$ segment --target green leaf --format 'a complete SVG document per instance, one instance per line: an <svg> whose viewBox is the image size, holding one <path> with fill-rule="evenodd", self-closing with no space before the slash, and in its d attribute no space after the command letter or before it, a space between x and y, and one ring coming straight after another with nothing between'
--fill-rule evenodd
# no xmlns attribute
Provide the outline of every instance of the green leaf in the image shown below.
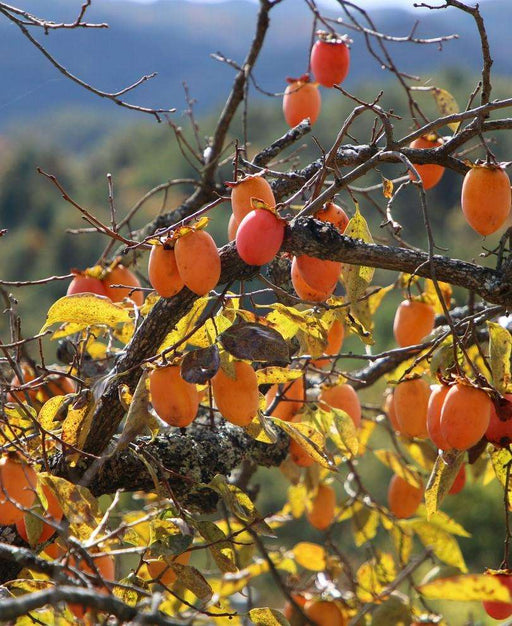
<svg viewBox="0 0 512 626"><path fill-rule="evenodd" d="M444 498L448 493L463 463L464 457L464 452L454 450L438 455L427 485L425 492L425 501L428 519L438 510L438 509Z"/></svg>
<svg viewBox="0 0 512 626"><path fill-rule="evenodd" d="M373 279L374 272L374 268L349 264L343 264L342 274L348 301L353 303L363 295ZM358 205L356 203L356 210L355 214L350 220L343 235L368 243L374 243L366 221L360 212Z"/></svg>
<svg viewBox="0 0 512 626"><path fill-rule="evenodd" d="M493 383L500 393L508 393L512 391L512 384L511 367L510 363L512 350L512 337L509 331L498 324L493 322L487 322L489 333L489 343L490 363Z"/></svg>

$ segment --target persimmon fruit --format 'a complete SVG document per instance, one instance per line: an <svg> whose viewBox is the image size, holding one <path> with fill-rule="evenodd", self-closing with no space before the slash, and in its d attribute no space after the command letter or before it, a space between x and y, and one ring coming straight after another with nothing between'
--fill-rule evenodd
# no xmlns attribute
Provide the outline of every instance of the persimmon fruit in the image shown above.
<svg viewBox="0 0 512 626"><path fill-rule="evenodd" d="M314 458L299 444L294 439L290 439L289 450L290 457L293 462L297 465L301 467L308 467L312 466L315 462Z"/></svg>
<svg viewBox="0 0 512 626"><path fill-rule="evenodd" d="M283 613L286 618L290 623L291 626L298 626L302 624L304 620L297 611L291 603L292 602L287 601L284 606ZM291 593L291 597L299 607L303 608L308 599L304 595L297 593Z"/></svg>
<svg viewBox="0 0 512 626"><path fill-rule="evenodd" d="M322 209L321 209L314 214L315 219L331 223L342 233L344 232L350 219L344 210L333 202L327 202Z"/></svg>
<svg viewBox="0 0 512 626"><path fill-rule="evenodd" d="M448 493L451 495L455 495L459 493L464 487L466 482L466 474L465 465L463 464L460 468Z"/></svg>
<svg viewBox="0 0 512 626"><path fill-rule="evenodd" d="M345 411L351 418L357 429L361 424L361 405L357 393L351 385L345 383L339 385L322 387L319 397L320 402L328 406L335 408Z"/></svg>
<svg viewBox="0 0 512 626"><path fill-rule="evenodd" d="M334 320L328 332L327 343L323 353L330 356L339 354L342 346L345 335L345 332L343 324L340 320ZM311 361L311 365L321 368L331 364L333 359L325 358L318 358Z"/></svg>
<svg viewBox="0 0 512 626"><path fill-rule="evenodd" d="M176 264L181 278L186 286L197 295L206 295L218 284L221 272L221 265L220 256L214 240L209 233L203 230L190 231L177 239L175 246L175 252Z"/></svg>
<svg viewBox="0 0 512 626"><path fill-rule="evenodd" d="M184 283L179 273L176 261L175 252L172 244L170 240L166 240L162 245L153 245L149 258L148 269L148 276L151 285L161 297L169 298L177 294L184 287Z"/></svg>
<svg viewBox="0 0 512 626"><path fill-rule="evenodd" d="M235 240L237 231L239 226L239 222L238 221L235 217L233 213L232 212L229 219L227 232L228 234L228 241L233 241Z"/></svg>
<svg viewBox="0 0 512 626"><path fill-rule="evenodd" d="M134 273L120 263L109 272L109 273L103 280L103 282L107 296L114 302L121 302L126 298L131 299L137 306L141 306L144 301L144 297L143 292L139 290L141 286L140 282ZM111 287L115 284L125 285L127 287L117 288Z"/></svg>
<svg viewBox="0 0 512 626"><path fill-rule="evenodd" d="M396 474L391 478L388 489L388 505L389 509L396 518L403 519L411 517L417 510L423 498L423 488L413 486L400 476Z"/></svg>
<svg viewBox="0 0 512 626"><path fill-rule="evenodd" d="M40 505L38 512L43 517L56 523L60 522L63 516L63 511L57 498L49 487L44 485L42 489L47 502L46 510ZM33 538L37 543L42 543L46 541L55 534L56 530L51 524L44 522L41 527L41 532L38 538ZM26 517L32 515L28 511L21 519L16 522L17 533L28 543L29 539L26 526Z"/></svg>
<svg viewBox="0 0 512 626"><path fill-rule="evenodd" d="M236 235L236 245L237 251L241 259L249 265L261 266L266 264L273 260L281 247L284 237L285 222L272 212L265 209L257 209L248 213L240 223Z"/></svg>
<svg viewBox="0 0 512 626"><path fill-rule="evenodd" d="M491 601L483 601L483 608L490 617L496 620L502 620L512 616L512 603ZM509 591L512 597L512 575L506 574L495 574L501 584L503 584Z"/></svg>
<svg viewBox="0 0 512 626"><path fill-rule="evenodd" d="M150 576L164 586L169 587L176 581L177 575L170 565L162 559L147 559L146 564ZM191 555L190 551L186 551L168 560L183 565L188 565Z"/></svg>
<svg viewBox="0 0 512 626"><path fill-rule="evenodd" d="M303 300L317 302L324 302L334 291L336 286L336 282L328 289L323 291L315 287L308 284L304 279L297 265L297 259L295 256L292 261L291 270L291 278L293 286L298 296Z"/></svg>
<svg viewBox="0 0 512 626"><path fill-rule="evenodd" d="M336 285L341 272L342 264L339 262L321 259L305 255L301 255L296 257L297 268L306 283L320 292L326 292L330 290Z"/></svg>
<svg viewBox="0 0 512 626"><path fill-rule="evenodd" d="M400 347L404 347L421 343L424 338L431 333L434 327L435 315L434 309L430 304L419 301L407 299L401 302L396 311L393 326L393 332L397 343Z"/></svg>
<svg viewBox="0 0 512 626"><path fill-rule="evenodd" d="M160 418L170 425L176 427L186 427L194 420L197 414L199 405L199 395L195 385L184 380L181 376L179 365L170 365L153 370L149 377L149 388L153 407Z"/></svg>
<svg viewBox="0 0 512 626"><path fill-rule="evenodd" d="M298 411L302 408L304 400L304 377L302 376L292 381L278 385L274 385L267 391L266 398L267 407L270 407L273 403L278 391L280 396L279 402L272 410L271 415L285 421L291 421Z"/></svg>
<svg viewBox="0 0 512 626"><path fill-rule="evenodd" d="M348 622L345 616L341 611L335 602L325 600L311 599L304 606L304 611L307 617L311 619L317 626L346 626Z"/></svg>
<svg viewBox="0 0 512 626"><path fill-rule="evenodd" d="M459 450L467 450L480 441L484 435L489 425L492 407L492 403L488 395L482 390L471 386L458 383L452 386L446 396L442 407L440 421L441 433L449 445Z"/></svg>
<svg viewBox="0 0 512 626"><path fill-rule="evenodd" d="M329 39L320 39L313 45L310 58L311 69L316 81L323 86L329 88L344 81L348 74L350 66L350 51L348 46L343 39L333 38Z"/></svg>
<svg viewBox="0 0 512 626"><path fill-rule="evenodd" d="M492 406L489 425L484 435L488 441L498 446L506 446L512 443L512 394L505 394L502 400Z"/></svg>
<svg viewBox="0 0 512 626"><path fill-rule="evenodd" d="M96 295L108 297L104 283L99 279L84 275L76 275L72 280L67 289L66 295L70 295L86 293L91 293Z"/></svg>
<svg viewBox="0 0 512 626"><path fill-rule="evenodd" d="M485 236L496 232L505 222L509 214L511 206L511 191L510 180L506 170L499 166L486 164L473 166L465 175L462 187L461 204L464 216L469 225L479 234Z"/></svg>
<svg viewBox="0 0 512 626"><path fill-rule="evenodd" d="M259 404L259 398L258 383L255 371L249 364L243 361L235 361L233 365L235 378L231 378L221 367L211 380L213 395L218 409L225 419L238 426L248 426L257 415Z"/></svg>
<svg viewBox="0 0 512 626"><path fill-rule="evenodd" d="M234 183L226 183L226 185L232 189L231 194L231 200L232 212L237 222L240 223L246 215L252 211L253 207L251 203L252 198L258 199L272 208L277 204L271 187L267 180L260 175L249 175Z"/></svg>
<svg viewBox="0 0 512 626"><path fill-rule="evenodd" d="M394 401L396 416L400 428L400 432L410 437L426 438L428 436L427 423L427 413L430 394L430 388L428 384L424 379L419 378L417 379L405 380L397 385L394 392Z"/></svg>
<svg viewBox="0 0 512 626"><path fill-rule="evenodd" d="M307 513L307 518L310 524L315 528L319 530L326 530L332 523L335 517L336 497L335 491L331 486L324 484L320 484L315 495L312 499L311 506Z"/></svg>
<svg viewBox="0 0 512 626"><path fill-rule="evenodd" d="M445 167L435 164L414 164L425 190L432 188L438 184L444 173ZM440 139L429 136L423 136L411 142L409 147L415 149L427 149L436 148L443 145ZM409 178L414 181L415 177L413 172L409 171Z"/></svg>
<svg viewBox="0 0 512 626"><path fill-rule="evenodd" d="M394 431L400 432L400 425L397 418L396 413L394 394L391 390L386 396L384 404L384 410Z"/></svg>
<svg viewBox="0 0 512 626"><path fill-rule="evenodd" d="M5 525L14 524L23 518L24 511L15 504L28 509L33 505L36 495L35 489L37 482L37 477L35 472L32 467L25 462L20 456L15 453L10 453L0 457L0 524Z"/></svg>
<svg viewBox="0 0 512 626"><path fill-rule="evenodd" d="M442 434L440 422L442 407L447 394L449 391L450 387L446 385L435 385L432 389L428 404L427 413L427 427L428 435L434 444L438 449L446 451L452 449Z"/></svg>
<svg viewBox="0 0 512 626"><path fill-rule="evenodd" d="M315 123L319 115L321 107L321 96L317 85L306 80L302 77L301 79L289 79L289 83L285 90L283 98L283 111L286 123L291 127L298 125L304 119L309 118L312 126Z"/></svg>

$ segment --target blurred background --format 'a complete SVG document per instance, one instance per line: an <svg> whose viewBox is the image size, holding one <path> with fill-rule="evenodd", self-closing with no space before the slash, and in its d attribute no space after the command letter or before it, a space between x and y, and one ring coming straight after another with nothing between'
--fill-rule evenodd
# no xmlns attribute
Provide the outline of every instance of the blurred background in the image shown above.
<svg viewBox="0 0 512 626"><path fill-rule="evenodd" d="M122 218L139 199L153 187L174 178L193 178L197 172L179 151L172 128L165 119L159 125L153 117L123 109L76 86L63 76L5 18L0 19L0 227L9 231L0 241L0 280L31 280L93 265L108 242L98 234L73 234L66 231L86 227L80 216L36 170L37 166L56 177L73 198L101 219L109 220L107 173L112 173L118 217ZM257 4L249 1L216 2L95 0L86 15L89 22L107 22L111 28L33 33L68 70L103 91L117 91L152 71L159 75L125 97L130 103L159 108L176 107L169 118L192 138L183 81L193 99L201 143L206 146L236 71L209 56L217 51L239 63L243 60L253 35ZM436 86L450 91L463 109L479 79L481 65L480 44L472 18L458 11L413 9L412 1L384 2L364 0L359 4L368 10L380 32L406 37L419 19L415 36L430 37L457 33L460 38L437 45L388 44L398 69L418 77L417 86ZM299 76L307 70L312 17L300 0L285 0L273 10L270 32L253 76L262 90L282 94L287 76ZM500 565L504 528L501 498L496 482L483 488L470 482L462 494L448 499L446 509L474 535L460 541L471 571ZM500 236L481 240L462 220L459 202L461 177L447 171L438 186L428 192L429 207L437 244L451 256L493 264L494 258L479 258L484 248L492 249ZM340 26L338 31L352 36L351 71L342 87L363 99L372 100L383 90L381 105L404 117L395 123L398 137L412 130L405 94L393 76L368 53L361 36ZM512 21L511 0L488 0L481 3L492 47L494 97L511 97L512 81L509 26ZM305 139L290 165L298 168L328 149L354 103L337 91L322 89L323 110L311 136ZM280 96L264 95L251 84L248 108L248 153L252 155L286 131ZM17 298L25 336L39 331L50 303L65 293L67 282L53 282L45 286L11 289ZM408 189L395 204L394 216L403 226L403 239L424 248L427 244L416 194ZM46 19L73 22L79 12L82 0L20 0L16 5ZM185 184L147 202L130 225L137 229L160 212L175 207L190 190ZM375 350L393 347L392 316L401 297L398 292L386 297L377 317ZM263 471L259 504L262 511L274 511L282 505L284 481L266 479ZM219 245L225 243L229 204L215 208L209 228ZM372 201L360 197L361 207L376 239L388 240ZM376 461L360 469L371 491L383 492L385 473ZM493 139L492 149L500 160L511 160L512 134L506 132ZM350 134L360 143L368 143L373 118L366 114L354 126ZM380 173L392 179L405 173L395 165L358 182L358 186L380 182ZM417 99L432 120L438 114L430 92L421 92ZM307 536L320 541L303 522L296 522L290 541ZM397 276L378 271L374 283L385 286ZM364 394L365 402L377 405L381 400L374 389ZM230 140L243 139L240 119L232 128ZM8 340L8 319L0 317L1 339ZM474 159L484 154L476 141L467 157ZM232 169L228 159L220 180L232 180ZM339 199L352 214L354 205L343 195ZM352 338L347 347L362 352L362 345ZM344 548L352 544L340 534L337 538ZM457 303L464 303L464 293L455 293ZM146 274L144 258L139 268L143 278ZM329 7L325 15L342 15ZM373 198L384 205L381 193ZM478 605L469 609L480 616Z"/></svg>

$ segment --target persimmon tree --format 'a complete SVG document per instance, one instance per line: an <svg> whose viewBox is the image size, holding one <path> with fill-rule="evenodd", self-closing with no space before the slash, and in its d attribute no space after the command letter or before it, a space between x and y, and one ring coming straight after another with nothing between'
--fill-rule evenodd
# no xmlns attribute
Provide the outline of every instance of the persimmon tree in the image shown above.
<svg viewBox="0 0 512 626"><path fill-rule="evenodd" d="M512 128L512 119L499 116L512 99L492 99L492 48L479 7L457 0L419 5L434 10L452 8L472 16L482 55L481 77L461 112L450 92L402 72L390 53L390 43L437 46L453 36L426 39L381 33L360 3L339 0L338 18L325 16L313 0L304 0L312 15L311 64L304 76L290 82L283 97L286 120L298 124L255 155L246 139L251 133L245 113L250 85L262 90L253 76L278 0L260 0L254 35L243 61L215 56L234 71L234 81L211 137L204 144L191 114L197 146L172 121L172 111L130 104L122 98L150 75L115 93L104 92L76 77L41 44L35 32L107 26L86 22L88 0L73 23L54 23L0 2L0 11L62 74L98 96L170 123L184 158L194 161L198 174L188 198L135 232L129 226L140 206L180 181L170 180L147 192L128 215L119 216L110 194L111 221L105 224L68 192L51 172L39 171L107 244L95 266L19 285L34 290L54 280L69 280L68 294L51 305L38 335L24 338L14 306L10 308L11 340L2 344L2 407L0 425L0 577L3 585L0 618L18 623L107 623L186 624L443 624L436 600L481 601L489 615L499 620L512 614L508 525L512 429L510 356L512 340L504 319L512 299L509 239L510 184L504 163L498 163L488 139ZM441 509L446 495L460 491L473 465L486 480L496 479L503 485L505 553L496 570L469 573L456 538L468 533ZM498 248L484 251L495 267L437 254L429 193L448 169L458 174L464 215L476 234L470 258L483 246L479 234L502 233ZM403 110L391 111L381 106L382 92L369 102L339 85L351 70L347 31L359 33L376 62L393 75L403 89ZM355 106L319 159L297 166L282 154L312 131L310 116L320 115L320 84ZM280 469L289 484L281 509L262 516L252 480L261 466ZM425 250L404 241L394 202L411 187L424 225ZM392 290L404 294L391 329L398 346L384 352L372 351L374 328L381 324L379 306ZM392 472L387 499L369 489L360 471L372 456ZM286 545L289 529L303 515L318 534L318 541ZM229 243L219 249L208 232L208 220L231 213ZM282 599L271 606L253 590L261 575L268 574ZM385 380L380 406L362 404L358 392ZM339 546L334 529L352 527L353 549L349 554ZM439 114L429 119L422 104L424 90L434 95ZM454 567L458 574L424 581L439 563ZM59 342L58 364L49 364L45 336ZM354 142L352 128L360 117L366 123L366 142ZM379 232L370 232L367 216L374 210L384 217ZM234 146L228 135L240 115L243 132ZM374 269L389 270L385 286L373 284ZM343 351L349 335L361 345L360 351ZM408 134L397 135L396 121L406 118Z"/></svg>

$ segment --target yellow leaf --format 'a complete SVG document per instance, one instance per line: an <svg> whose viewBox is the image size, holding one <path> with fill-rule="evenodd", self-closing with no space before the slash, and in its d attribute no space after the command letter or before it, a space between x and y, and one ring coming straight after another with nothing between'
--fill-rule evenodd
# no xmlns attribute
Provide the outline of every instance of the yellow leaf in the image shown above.
<svg viewBox="0 0 512 626"><path fill-rule="evenodd" d="M257 608L250 610L248 614L251 621L256 626L289 626L289 622L280 611L266 607L264 608Z"/></svg>
<svg viewBox="0 0 512 626"><path fill-rule="evenodd" d="M231 572L236 572L238 569L235 563L235 557L232 545L228 540L224 532L215 524L209 521L202 521L198 520L194 524L198 531L208 544L208 547L220 571L224 573Z"/></svg>
<svg viewBox="0 0 512 626"><path fill-rule="evenodd" d="M324 467L333 471L337 471L335 465L327 455L324 450L325 444L324 438L320 432L308 424L302 423L295 423L287 422L275 417L270 418L274 423L288 434L292 438L318 463Z"/></svg>
<svg viewBox="0 0 512 626"><path fill-rule="evenodd" d="M424 546L431 549L438 558L446 564L455 566L463 572L467 572L467 568L462 554L456 539L450 534L438 526L433 522L426 521L419 519L412 519L405 522L417 535Z"/></svg>
<svg viewBox="0 0 512 626"><path fill-rule="evenodd" d="M428 441L412 441L407 438L401 438L400 443L404 446L408 453L417 465L426 471L430 473L437 459L437 453Z"/></svg>
<svg viewBox="0 0 512 626"><path fill-rule="evenodd" d="M92 424L92 418L94 413L95 405L92 395L88 392L84 392L68 410L67 415L62 424L62 439L65 443L78 449L82 449Z"/></svg>
<svg viewBox="0 0 512 626"><path fill-rule="evenodd" d="M452 534L468 538L472 535L466 531L463 526L448 516L445 512L441 511L437 511L431 520L435 525Z"/></svg>
<svg viewBox="0 0 512 626"><path fill-rule="evenodd" d="M425 287L422 296L423 301L431 305L437 314L443 314L444 312L436 290L434 282L430 279L425 279ZM452 288L450 284L438 281L438 285L443 297L443 299L448 308L450 307L452 292Z"/></svg>
<svg viewBox="0 0 512 626"><path fill-rule="evenodd" d="M115 304L108 298L87 293L65 296L56 301L50 308L48 312L46 321L40 332L42 333L55 323L73 323L75 330L97 325L104 325L114 328L119 324L129 322L131 318L128 310L117 304Z"/></svg>
<svg viewBox="0 0 512 626"><path fill-rule="evenodd" d="M97 529L102 517L97 501L87 488L69 482L62 478L43 473L40 473L39 478L42 485L47 485L51 490L55 496L65 516L69 522L69 532L80 540L84 541L88 539L92 533Z"/></svg>
<svg viewBox="0 0 512 626"><path fill-rule="evenodd" d="M487 601L508 602L512 601L508 588L499 581L495 576L482 574L468 574L436 580L420 586L418 590L425 598L435 600L449 600L465 602L468 601Z"/></svg>
<svg viewBox="0 0 512 626"><path fill-rule="evenodd" d="M147 370L145 370L139 380L130 403L121 435L116 444L116 450L119 451L124 449L134 440L137 435L143 433L147 428L150 432L154 419L148 410L149 398L149 391L146 384L148 376Z"/></svg>
<svg viewBox="0 0 512 626"><path fill-rule="evenodd" d="M181 318L175 327L165 338L158 350L159 353L173 346L179 342L195 328L197 328L202 314L208 303L208 297L203 297L196 300L187 314Z"/></svg>
<svg viewBox="0 0 512 626"><path fill-rule="evenodd" d="M378 529L380 518L379 514L375 511L365 507L356 511L352 517L352 529L354 536L355 545L359 547L372 540L376 535Z"/></svg>
<svg viewBox="0 0 512 626"><path fill-rule="evenodd" d="M289 502L292 515L295 519L301 517L305 510L308 499L307 490L305 485L301 483L297 485L291 485L288 489L288 502Z"/></svg>
<svg viewBox="0 0 512 626"><path fill-rule="evenodd" d="M446 90L435 87L432 89L432 93L441 116L446 116L458 113L460 110L457 102L452 94ZM453 122L447 125L456 133L461 122Z"/></svg>
<svg viewBox="0 0 512 626"><path fill-rule="evenodd" d="M425 501L428 519L438 510L442 501L449 491L459 471L464 459L464 452L454 450L438 455L434 468L430 476L425 492Z"/></svg>
<svg viewBox="0 0 512 626"><path fill-rule="evenodd" d="M512 391L512 382L510 361L512 349L512 337L510 332L497 323L491 322L487 322L489 333L489 342L490 364L494 386L502 393L508 393Z"/></svg>
<svg viewBox="0 0 512 626"><path fill-rule="evenodd" d="M370 284L374 274L374 268L353 265L344 263L342 273L347 295L347 300L353 303L363 295ZM360 212L358 205L356 203L356 210L355 214L350 220L344 232L344 235L368 243L374 243L366 221Z"/></svg>
<svg viewBox="0 0 512 626"><path fill-rule="evenodd" d="M490 453L491 460L493 469L496 476L503 488L508 488L508 500L509 504L512 503L512 471L509 470L508 486L507 483L507 468L512 465L512 454L508 449L504 448L497 449L493 448Z"/></svg>
<svg viewBox="0 0 512 626"><path fill-rule="evenodd" d="M196 597L204 602L208 602L213 597L213 591L209 584L196 567L185 565L172 560L169 564L176 574L181 584L191 591Z"/></svg>
<svg viewBox="0 0 512 626"><path fill-rule="evenodd" d="M390 450L382 449L374 450L374 454L379 460L407 482L414 487L420 487L423 483L419 474L414 468L404 462L404 461L397 453Z"/></svg>
<svg viewBox="0 0 512 626"><path fill-rule="evenodd" d="M356 574L358 593L358 597L361 602L371 602L389 585L393 582L397 575L394 560L391 554L387 553L382 553L361 565Z"/></svg>
<svg viewBox="0 0 512 626"><path fill-rule="evenodd" d="M316 415L320 422L326 435L332 440L338 450L346 456L350 457L357 456L359 449L359 444L357 431L353 421L349 415L343 410L335 408L331 408L328 412L320 408Z"/></svg>
<svg viewBox="0 0 512 626"><path fill-rule="evenodd" d="M306 542L300 542L294 546L292 551L297 563L306 569L313 571L324 571L326 567L326 553L323 547L317 544Z"/></svg>
<svg viewBox="0 0 512 626"><path fill-rule="evenodd" d="M267 384L279 384L289 382L301 377L304 374L302 370L285 367L270 366L256 371L258 385Z"/></svg>

